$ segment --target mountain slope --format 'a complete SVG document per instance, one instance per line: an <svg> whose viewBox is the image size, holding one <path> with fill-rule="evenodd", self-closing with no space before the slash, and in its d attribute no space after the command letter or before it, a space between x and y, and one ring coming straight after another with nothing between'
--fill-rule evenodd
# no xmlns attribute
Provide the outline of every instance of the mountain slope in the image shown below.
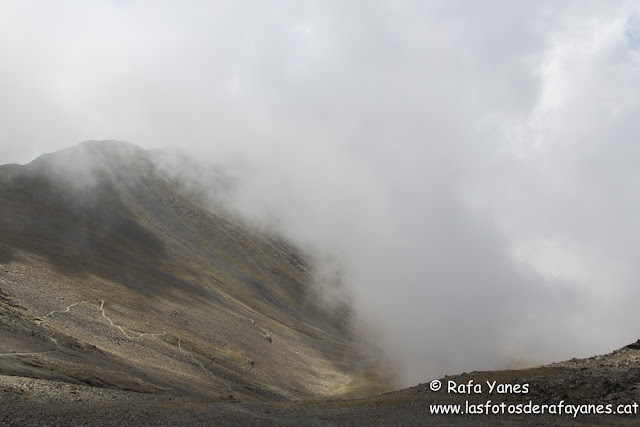
<svg viewBox="0 0 640 427"><path fill-rule="evenodd" d="M260 235L204 205L194 194L157 167L152 153L129 144L115 141L90 142L41 157L28 165L0 165L0 318L0 374L5 374L153 393L260 399L295 398L344 393L360 383L355 367L368 357L350 335L348 311L325 309L312 285L314 277L297 253L279 239Z"/></svg>
<svg viewBox="0 0 640 427"><path fill-rule="evenodd" d="M640 396L640 341L610 354L514 371L473 372L444 377L438 392L429 383L357 400L343 397L380 391L385 385L370 361L371 354L350 334L348 311L322 307L309 268L291 246L272 236L260 235L235 221L220 208L210 208L194 190L159 169L156 154L122 142L90 142L40 158L26 166L0 165L0 415L0 425L114 425L312 425L637 425ZM535 405L589 408L600 404L625 410L619 413L482 414L466 412L468 405L486 408ZM487 381L507 385L528 385L526 393L489 391ZM481 392L448 392L449 382L463 387L468 384L483 384ZM459 405L463 413L432 414L433 405Z"/></svg>

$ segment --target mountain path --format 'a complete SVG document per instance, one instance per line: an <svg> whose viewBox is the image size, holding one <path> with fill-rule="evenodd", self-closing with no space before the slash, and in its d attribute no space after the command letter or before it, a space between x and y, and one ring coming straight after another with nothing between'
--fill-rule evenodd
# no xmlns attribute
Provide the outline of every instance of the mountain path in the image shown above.
<svg viewBox="0 0 640 427"><path fill-rule="evenodd" d="M181 338L178 338L178 348L183 352L188 355L206 372L213 378L223 383L225 386L229 391L233 391L229 384L227 382L220 378L216 376L201 363L193 354L193 353L183 348L181 342Z"/></svg>
<svg viewBox="0 0 640 427"><path fill-rule="evenodd" d="M87 304L92 306L101 311L101 316L107 320L111 326L117 329L127 338L133 340L148 336L154 339L160 339L159 337L166 335L165 331L158 333L140 333L136 336L128 334L123 326L117 324L107 315L104 306L106 300L100 300L100 305L94 303L88 300L73 303L67 306L64 310L52 311L48 313L45 317L51 317L57 313L69 313L72 308L82 304ZM178 349L189 356L205 372L214 379L222 383L229 391L233 391L229 384L221 378L216 376L197 359L193 353L183 348L180 337L178 337ZM24 355L48 353L57 350L49 350L49 351L34 353L10 353L5 355ZM56 346L60 347L55 338L51 337L50 338ZM1 357L6 354L0 354Z"/></svg>
<svg viewBox="0 0 640 427"><path fill-rule="evenodd" d="M104 307L105 301L100 299L100 306L88 300L78 302L68 305L65 310L57 311L52 311L44 317L51 317L57 313L69 313L71 308L81 304L87 304L92 306L99 310L100 310L102 317L106 319L109 322L110 326L117 328L126 338L131 339L139 339L145 336L149 336L153 338L156 338L160 336L166 335L166 332L158 333L138 333L138 335L129 335L125 330L125 328L115 323L106 313Z"/></svg>

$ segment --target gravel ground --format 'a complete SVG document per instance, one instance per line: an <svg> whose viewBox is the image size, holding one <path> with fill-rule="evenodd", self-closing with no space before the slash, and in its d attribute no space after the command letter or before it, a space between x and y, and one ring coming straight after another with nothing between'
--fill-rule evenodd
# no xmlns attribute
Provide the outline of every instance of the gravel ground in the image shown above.
<svg viewBox="0 0 640 427"><path fill-rule="evenodd" d="M216 399L197 399L182 396L155 395L18 377L0 376L1 395L0 425L121 425L130 426L153 425L224 425L357 426L361 425L402 426L440 425L445 426L513 426L560 425L564 426L603 425L631 426L640 424L639 414L623 415L566 414L558 415L507 414L491 415L433 415L430 408L434 404L485 404L488 400L497 405L503 402L515 405L528 403L554 405L562 401L567 405L610 404L614 408L640 402L640 341L609 354L585 359L576 359L530 369L507 371L473 372L439 379L444 384L453 383L465 385L470 383L483 385L482 393L461 393L433 392L428 383L368 398L346 400L282 401L263 403L236 400L227 395ZM526 393L488 393L487 381L521 386L528 385Z"/></svg>

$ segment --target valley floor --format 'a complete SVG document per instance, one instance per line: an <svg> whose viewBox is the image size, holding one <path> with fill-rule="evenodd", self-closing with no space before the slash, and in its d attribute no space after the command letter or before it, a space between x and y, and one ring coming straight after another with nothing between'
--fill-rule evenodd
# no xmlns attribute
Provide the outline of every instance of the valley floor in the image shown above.
<svg viewBox="0 0 640 427"><path fill-rule="evenodd" d="M215 399L203 399L166 395L157 395L11 376L0 376L0 425L128 425L192 425L339 426L374 425L378 426L431 425L451 426L484 425L492 426L541 425L581 426L586 425L637 425L640 421L639 410L626 415L602 414L500 414L496 415L474 414L457 415L432 413L435 405L486 405L489 401L495 406L505 403L522 407L530 401L537 405L574 405L587 412L588 405L602 405L634 411L633 404L640 401L640 341L606 355L568 361L524 370L465 373L440 379L445 388L435 393L427 383L413 387L367 398L346 400L332 400L255 402L237 399L230 395L222 395ZM482 384L482 393L447 393L446 388L450 381L459 385ZM527 393L499 393L494 389L490 394L487 384L527 385Z"/></svg>

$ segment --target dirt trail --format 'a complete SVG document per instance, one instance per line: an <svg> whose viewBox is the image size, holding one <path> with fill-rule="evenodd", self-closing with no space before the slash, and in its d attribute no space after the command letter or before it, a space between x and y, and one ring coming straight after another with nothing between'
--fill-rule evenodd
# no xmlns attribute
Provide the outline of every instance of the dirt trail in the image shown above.
<svg viewBox="0 0 640 427"><path fill-rule="evenodd" d="M127 338L132 340L139 339L147 336L156 339L160 340L160 337L166 335L166 331L162 331L161 333L135 333L138 335L130 335L123 326L119 325L107 315L104 307L105 301L100 299L100 305L99 305L87 300L72 303L63 310L50 312L44 317L53 317L54 314L59 313L69 313L72 308L82 304L87 304L92 306L101 311L101 316L108 321L111 326L117 329ZM221 382L229 391L233 391L229 384L224 380L216 376L199 361L192 352L187 350L182 347L182 340L178 336L178 349L185 354L186 354L204 371L215 380ZM5 354L8 355L20 355L39 354L51 352L57 350L51 350L46 352L34 353L17 353ZM51 337L50 338L57 346L59 346L55 338Z"/></svg>
<svg viewBox="0 0 640 427"><path fill-rule="evenodd" d="M112 327L117 328L126 338L131 339L139 339L145 336L149 336L156 339L160 336L166 335L166 332L156 333L138 333L138 335L129 335L125 330L125 328L115 323L106 313L104 307L105 301L100 299L100 306L88 300L83 301L77 302L69 305L65 310L59 311L53 311L47 314L45 317L53 317L54 314L59 313L69 313L71 308L76 306L80 304L87 304L92 306L99 310L100 310L102 317L106 319Z"/></svg>
<svg viewBox="0 0 640 427"><path fill-rule="evenodd" d="M178 348L184 353L188 355L207 373L213 378L218 381L219 381L224 384L224 385L229 391L233 391L229 384L225 381L218 377L217 377L209 370L189 351L184 349L182 346L181 342L181 338L178 338Z"/></svg>

